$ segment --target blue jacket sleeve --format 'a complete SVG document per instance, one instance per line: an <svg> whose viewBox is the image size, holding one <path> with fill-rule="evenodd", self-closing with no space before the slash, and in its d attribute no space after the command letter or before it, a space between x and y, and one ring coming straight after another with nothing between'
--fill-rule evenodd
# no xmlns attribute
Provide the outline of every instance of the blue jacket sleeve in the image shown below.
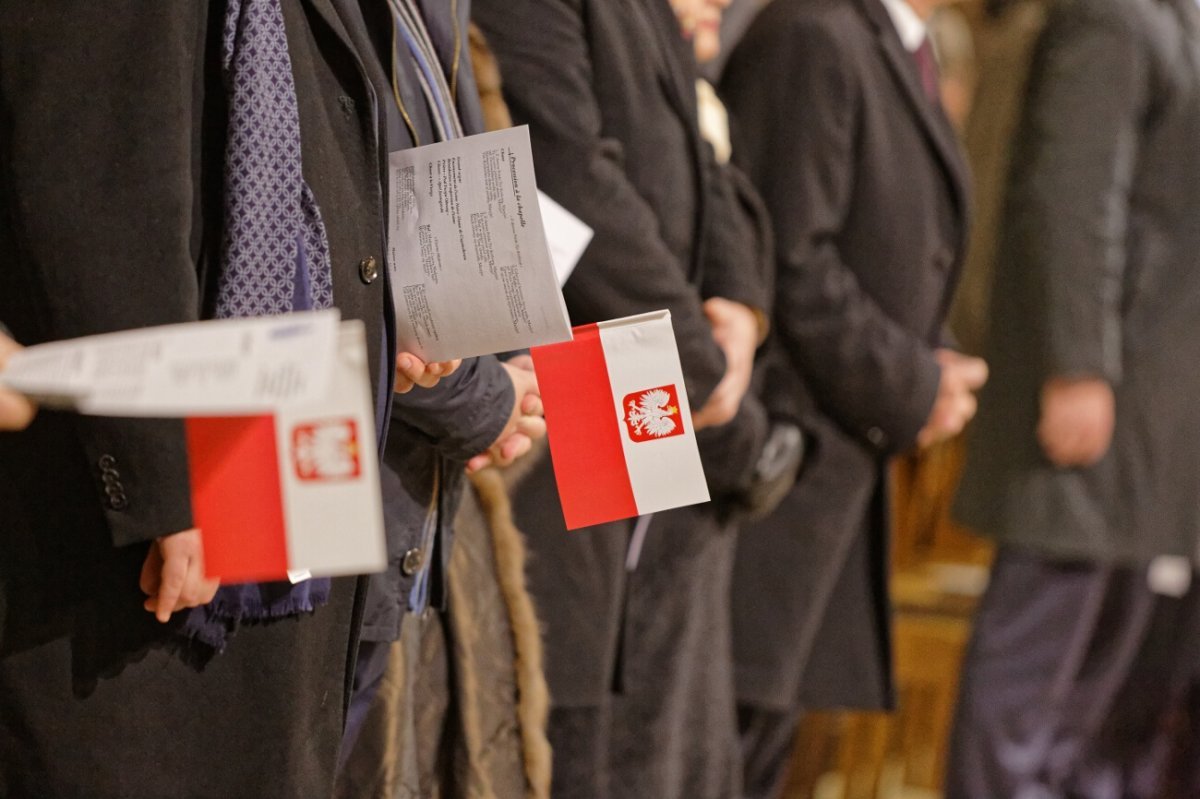
<svg viewBox="0 0 1200 799"><path fill-rule="evenodd" d="M515 400L512 382L503 366L494 356L467 359L455 373L430 389L416 388L405 394L396 394L392 414L393 422L407 425L420 433L448 459L463 462L484 451L495 442L507 423Z"/></svg>

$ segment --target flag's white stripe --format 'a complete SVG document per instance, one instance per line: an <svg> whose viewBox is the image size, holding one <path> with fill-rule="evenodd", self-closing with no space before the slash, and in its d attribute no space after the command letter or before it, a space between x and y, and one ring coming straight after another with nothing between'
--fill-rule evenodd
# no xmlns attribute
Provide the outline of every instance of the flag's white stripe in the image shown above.
<svg viewBox="0 0 1200 799"><path fill-rule="evenodd" d="M668 311L663 311L599 325L599 329L629 476L639 513L643 514L709 501L707 485L697 451L678 353ZM671 383L676 387L681 417L687 433L646 442L634 442L629 435L622 403L626 395L659 387Z"/></svg>
<svg viewBox="0 0 1200 799"><path fill-rule="evenodd" d="M332 382L333 390L328 398L318 403L284 409L276 417L280 475L288 540L289 569L309 569L316 577L383 572L387 564L380 509L381 503L371 397L366 376L367 353L361 325L344 325ZM360 472L359 478L324 482L303 482L297 475L292 433L297 424L353 418L357 426Z"/></svg>

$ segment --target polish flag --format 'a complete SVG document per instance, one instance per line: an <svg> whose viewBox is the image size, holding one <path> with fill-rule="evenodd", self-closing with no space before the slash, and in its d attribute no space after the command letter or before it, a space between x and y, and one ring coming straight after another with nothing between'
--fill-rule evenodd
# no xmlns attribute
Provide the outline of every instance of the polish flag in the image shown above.
<svg viewBox="0 0 1200 799"><path fill-rule="evenodd" d="M361 323L343 321L329 395L323 400L285 407L270 415L188 418L186 424L194 524L201 530L207 575L228 583L287 580L290 573L305 572L320 576L373 573L387 568L371 394L368 384L366 347Z"/></svg>
<svg viewBox="0 0 1200 799"><path fill-rule="evenodd" d="M551 454L566 525L570 530L709 501L707 485L699 456L669 311L651 313L574 328L574 340L532 349L545 412Z"/></svg>

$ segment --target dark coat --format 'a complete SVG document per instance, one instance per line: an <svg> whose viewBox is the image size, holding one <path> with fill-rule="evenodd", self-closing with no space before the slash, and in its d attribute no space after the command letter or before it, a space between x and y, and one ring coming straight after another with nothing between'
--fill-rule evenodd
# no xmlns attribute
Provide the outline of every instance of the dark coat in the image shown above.
<svg viewBox="0 0 1200 799"><path fill-rule="evenodd" d="M1057 557L1137 564L1164 553L1195 558L1200 537L1200 448L1192 438L1200 418L1194 409L1200 387L1193 364L1200 358L1200 223L1200 157L1196 145L1200 114L1195 4L1178 0L1073 0L1054 4L1034 56L1025 112L1018 133L996 268L986 352L993 371L969 439L967 464L958 504L962 520L1004 542ZM1089 468L1058 469L1045 460L1036 439L1040 385L1050 376L1093 376L1105 379L1116 388L1116 425L1112 447L1099 463Z"/></svg>
<svg viewBox="0 0 1200 799"><path fill-rule="evenodd" d="M723 375L725 362L702 312L702 298L720 295L761 309L768 306L754 228L746 222L732 183L718 168L697 130L694 65L667 0L476 0L474 16L500 61L506 97L515 122L530 124L539 186L595 230L595 237L563 291L574 323L586 323L664 308L671 310L691 407L700 408ZM624 563L632 521L567 533L548 464L543 462L518 490L513 502L518 526L530 538L530 585L546 628L546 671L556 709L608 707L615 685L638 702L617 703L605 730L612 740L615 796L728 796L736 769L727 618L727 585L733 550L717 504L656 514L639 569L627 576ZM716 497L743 483L762 446L767 420L761 404L750 398L732 424L699 434L711 491ZM639 768L629 755L636 750L647 756ZM674 549L658 544L678 539L688 544Z"/></svg>
<svg viewBox="0 0 1200 799"><path fill-rule="evenodd" d="M137 578L150 539L192 527L183 433L180 423L84 417L44 411L28 432L0 437L0 648L0 795L159 796L167 783L208 795L313 796L330 787L347 695L355 580L335 580L331 605L302 620L245 628L203 675L193 672L160 647L168 632L144 611ZM219 64L223 3L49 3L3 7L0 18L0 315L19 340L29 343L202 318L212 301L221 224L225 111ZM377 118L372 113L373 93L357 68L358 56L329 0L284 0L284 8L299 102L305 176L324 215L333 264L335 302L344 316L365 321L374 386L391 376L380 372L387 296L383 281L360 280L359 260L382 252ZM105 497L101 459L119 474L125 503Z"/></svg>
<svg viewBox="0 0 1200 799"><path fill-rule="evenodd" d="M776 0L760 14L729 60L722 84L734 131L734 156L758 187L775 221L777 241L775 328L795 374L776 388L796 394L791 404L809 438L806 466L792 494L771 518L742 531L734 580L734 639L739 699L770 708L843 704L883 705L891 700L887 587L887 456L912 447L932 408L940 373L933 355L964 248L967 212L964 167L949 121L923 94L918 71L880 0Z"/></svg>

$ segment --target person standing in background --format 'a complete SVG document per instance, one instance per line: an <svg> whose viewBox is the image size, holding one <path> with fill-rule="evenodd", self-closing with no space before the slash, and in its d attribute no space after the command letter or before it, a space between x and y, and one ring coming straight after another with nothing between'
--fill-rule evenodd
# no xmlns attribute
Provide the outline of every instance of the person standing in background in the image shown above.
<svg viewBox="0 0 1200 799"><path fill-rule="evenodd" d="M667 0L476 0L474 17L497 54L513 119L529 125L540 187L595 230L595 236L563 290L573 323L593 322L666 308L671 311L713 503L572 532L565 531L549 462L544 460L515 491L516 524L530 539L530 585L546 628L546 670L552 697L549 737L554 750L554 797L722 798L738 796L738 769L728 625L728 591L734 541L727 501L751 483L769 429L762 405L748 393L754 353L766 328L761 311L770 305L764 277L766 249L697 129L694 55Z"/></svg>
<svg viewBox="0 0 1200 799"><path fill-rule="evenodd" d="M802 707L889 707L893 701L888 573L888 459L893 454L946 439L960 432L975 410L973 394L988 376L985 363L943 348L942 326L965 247L968 222L965 166L954 133L940 106L937 73L922 14L903 0L776 0L763 10L732 54L719 87L731 114L735 159L759 189L775 223L777 244L774 327L785 361L768 376L779 407L803 429L806 442L805 466L792 492L773 516L745 528L739 541L733 587L734 656L747 798L775 797L785 773Z"/></svg>
<svg viewBox="0 0 1200 799"><path fill-rule="evenodd" d="M1195 145L1200 127L1200 10L1192 0L1067 0L1051 5L1034 54L1008 181L984 348L997 377L981 396L979 421L968 437L968 456L956 509L964 522L997 540L998 551L965 661L946 786L950 799L1014 796L1152 797L1161 795L1169 749L1165 720L1197 678L1200 599L1194 573L1200 534L1200 447L1189 433L1198 427L1196 362L1200 357L1200 156Z"/></svg>

